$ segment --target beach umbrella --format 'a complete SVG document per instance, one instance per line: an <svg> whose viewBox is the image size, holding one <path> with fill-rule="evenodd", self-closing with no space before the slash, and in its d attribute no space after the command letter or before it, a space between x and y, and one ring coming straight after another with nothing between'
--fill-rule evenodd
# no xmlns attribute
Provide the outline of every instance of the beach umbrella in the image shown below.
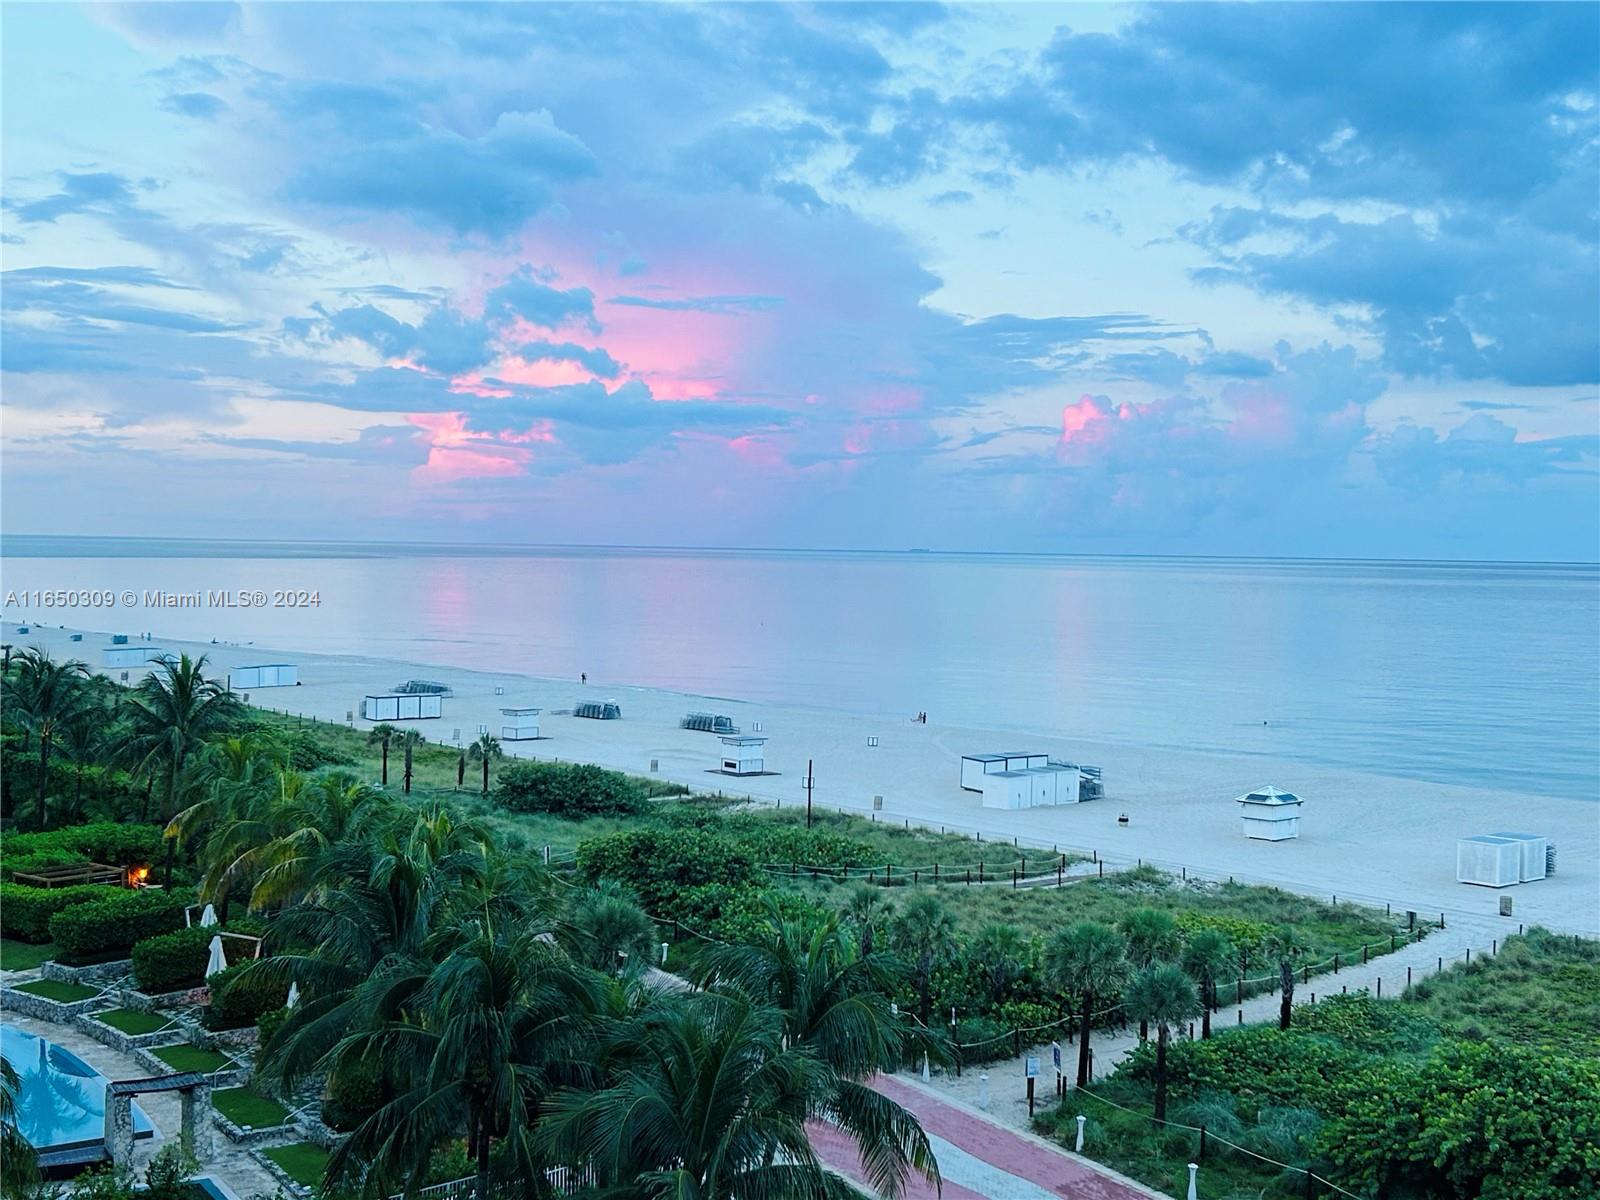
<svg viewBox="0 0 1600 1200"><path fill-rule="evenodd" d="M205 974L208 979L228 967L223 947L223 942L220 935L215 935L211 940L209 948L209 956Z"/></svg>
<svg viewBox="0 0 1600 1200"><path fill-rule="evenodd" d="M200 926L205 927L214 926L218 924L218 919L214 907L211 903L207 903L204 908L199 921Z"/></svg>
<svg viewBox="0 0 1600 1200"><path fill-rule="evenodd" d="M299 993L298 986L296 981L291 981L291 985L287 997L285 1004L286 1008L293 1009L299 1003Z"/></svg>

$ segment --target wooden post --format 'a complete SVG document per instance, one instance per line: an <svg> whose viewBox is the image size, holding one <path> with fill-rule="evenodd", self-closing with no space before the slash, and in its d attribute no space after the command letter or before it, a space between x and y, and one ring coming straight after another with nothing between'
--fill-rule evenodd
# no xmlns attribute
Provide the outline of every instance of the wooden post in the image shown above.
<svg viewBox="0 0 1600 1200"><path fill-rule="evenodd" d="M806 828L811 829L813 820L812 805L814 781L813 772L813 760L808 759L807 774L804 784L807 799L806 818Z"/></svg>
<svg viewBox="0 0 1600 1200"><path fill-rule="evenodd" d="M1034 1116L1035 1094L1035 1079L1030 1076L1027 1080L1027 1092L1028 1106L1030 1118Z"/></svg>

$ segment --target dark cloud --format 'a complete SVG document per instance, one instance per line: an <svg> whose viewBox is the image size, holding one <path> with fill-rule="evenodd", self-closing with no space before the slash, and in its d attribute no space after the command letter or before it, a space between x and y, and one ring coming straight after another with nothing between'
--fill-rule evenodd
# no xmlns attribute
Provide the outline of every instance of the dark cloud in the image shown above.
<svg viewBox="0 0 1600 1200"><path fill-rule="evenodd" d="M766 311L776 308L783 302L781 297L765 295L721 295L669 298L622 295L611 298L608 302L614 304L671 311L688 311L727 315Z"/></svg>
<svg viewBox="0 0 1600 1200"><path fill-rule="evenodd" d="M229 110L227 103L217 96L203 92L183 92L169 95L163 98L161 105L164 109L177 115L204 120L214 119Z"/></svg>
<svg viewBox="0 0 1600 1200"><path fill-rule="evenodd" d="M124 176L111 172L60 172L61 187L59 191L33 201L19 202L9 198L3 203L24 222L52 223L64 216L88 212L102 212L124 210L135 203L136 195L133 186Z"/></svg>
<svg viewBox="0 0 1600 1200"><path fill-rule="evenodd" d="M608 379L615 378L622 370L621 364L602 348L589 348L570 343L533 342L523 345L518 352L519 356L528 361L567 361L576 363L597 377Z"/></svg>

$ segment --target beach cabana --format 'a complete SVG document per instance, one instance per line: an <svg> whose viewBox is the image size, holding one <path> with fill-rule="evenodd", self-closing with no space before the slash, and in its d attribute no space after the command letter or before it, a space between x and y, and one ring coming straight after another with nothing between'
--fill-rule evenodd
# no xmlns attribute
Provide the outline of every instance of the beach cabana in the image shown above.
<svg viewBox="0 0 1600 1200"><path fill-rule="evenodd" d="M502 720L500 741L537 740L540 736L540 715L543 709L536 707L506 707L500 709Z"/></svg>
<svg viewBox="0 0 1600 1200"><path fill-rule="evenodd" d="M1053 763L1046 759L1043 765L1005 771L991 771L982 776L982 805L987 808L1014 809L1046 807L1079 802L1079 768L1073 764Z"/></svg>
<svg viewBox="0 0 1600 1200"><path fill-rule="evenodd" d="M722 754L720 769L723 774L738 776L765 775L764 758L764 745L768 738L760 736L725 736L720 739L724 748Z"/></svg>
<svg viewBox="0 0 1600 1200"><path fill-rule="evenodd" d="M104 666L115 668L133 667L158 660L166 656L167 652L159 647L148 645L113 645L102 648L102 661Z"/></svg>
<svg viewBox="0 0 1600 1200"><path fill-rule="evenodd" d="M1022 752L991 752L963 756L961 760L960 780L962 789L980 792L986 790L982 779L985 775L1011 771L1033 769L1046 767L1049 763L1048 755L1042 753Z"/></svg>
<svg viewBox="0 0 1600 1200"><path fill-rule="evenodd" d="M1299 809L1303 801L1295 795L1269 786L1258 789L1238 798L1245 836L1255 840L1280 841L1298 838Z"/></svg>
<svg viewBox="0 0 1600 1200"><path fill-rule="evenodd" d="M1490 835L1476 835L1459 839L1457 853L1457 882L1497 888L1514 885L1521 881L1522 844L1509 838Z"/></svg>
<svg viewBox="0 0 1600 1200"><path fill-rule="evenodd" d="M395 694L407 694L434 695L444 697L453 696L453 690L450 685L437 681L417 679L413 679L396 686L394 690Z"/></svg>
<svg viewBox="0 0 1600 1200"><path fill-rule="evenodd" d="M620 719L622 714L618 703L614 700L583 702L575 705L573 712L575 717L603 720Z"/></svg>
<svg viewBox="0 0 1600 1200"><path fill-rule="evenodd" d="M230 690L243 691L282 686L294 686L298 684L298 668L295 664L276 663L236 667L228 672L228 682Z"/></svg>
<svg viewBox="0 0 1600 1200"><path fill-rule="evenodd" d="M442 716L442 698L436 694L413 694L391 693L365 696L362 701L361 710L362 719L376 722L438 718Z"/></svg>
<svg viewBox="0 0 1600 1200"><path fill-rule="evenodd" d="M1497 832L1488 836L1504 839L1518 844L1518 882L1528 882L1545 878L1547 874L1547 839L1541 835L1512 832Z"/></svg>

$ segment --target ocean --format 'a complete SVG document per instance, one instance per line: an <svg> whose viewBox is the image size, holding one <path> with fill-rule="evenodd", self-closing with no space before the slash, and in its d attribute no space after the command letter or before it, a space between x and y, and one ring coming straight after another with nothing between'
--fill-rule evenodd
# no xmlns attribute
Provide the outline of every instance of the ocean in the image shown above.
<svg viewBox="0 0 1600 1200"><path fill-rule="evenodd" d="M369 656L680 690L696 694L907 716L924 710L936 722L1167 748L1264 755L1416 779L1567 797L1600 799L1600 569L1597 565L1147 558L953 554L171 542L9 536L0 559L0 592L92 590L139 593L136 607L48 607L27 596L5 606L5 618ZM164 609L144 606L144 592L309 592L302 607Z"/></svg>

